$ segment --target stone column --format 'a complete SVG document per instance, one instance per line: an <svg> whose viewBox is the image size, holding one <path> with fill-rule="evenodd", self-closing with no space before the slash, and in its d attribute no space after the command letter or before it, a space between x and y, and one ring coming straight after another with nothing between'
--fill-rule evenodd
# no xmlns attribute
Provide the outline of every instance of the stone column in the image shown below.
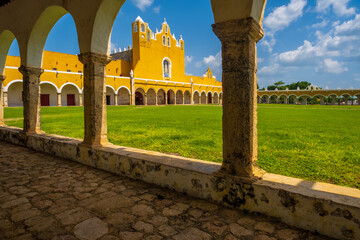
<svg viewBox="0 0 360 240"><path fill-rule="evenodd" d="M148 104L147 92L146 94L145 92L144 97L144 105L147 106Z"/></svg>
<svg viewBox="0 0 360 240"><path fill-rule="evenodd" d="M325 105L324 97L322 96L320 96L320 105Z"/></svg>
<svg viewBox="0 0 360 240"><path fill-rule="evenodd" d="M307 97L301 97L303 98L302 105L307 105Z"/></svg>
<svg viewBox="0 0 360 240"><path fill-rule="evenodd" d="M79 93L79 106L83 106L83 94L81 93Z"/></svg>
<svg viewBox="0 0 360 240"><path fill-rule="evenodd" d="M284 104L288 104L288 97L286 95L284 98Z"/></svg>
<svg viewBox="0 0 360 240"><path fill-rule="evenodd" d="M349 97L347 94L345 97L344 95L345 105L348 105L348 101Z"/></svg>
<svg viewBox="0 0 360 240"><path fill-rule="evenodd" d="M223 162L220 171L216 174L237 176L243 179L255 179L261 176L262 172L256 165L257 157L257 105L256 101L257 95L257 78L256 74L257 68L257 53L256 44L263 36L263 31L260 25L252 18L237 20L231 20L219 23L213 25L213 30L220 40L222 45L222 68L223 90Z"/></svg>
<svg viewBox="0 0 360 240"><path fill-rule="evenodd" d="M0 126L4 126L5 125L4 122L4 102L3 85L3 81L4 81L6 77L2 75L0 75Z"/></svg>
<svg viewBox="0 0 360 240"><path fill-rule="evenodd" d="M61 93L57 93L57 106L60 107L62 106L61 101Z"/></svg>
<svg viewBox="0 0 360 240"><path fill-rule="evenodd" d="M23 131L26 133L41 133L41 129L40 124L41 126L40 113L40 77L44 70L40 68L37 68L21 66L19 69L23 76L23 107L24 105L23 112L24 118Z"/></svg>
<svg viewBox="0 0 360 240"><path fill-rule="evenodd" d="M275 103L278 104L279 104L279 97L276 96L275 99Z"/></svg>
<svg viewBox="0 0 360 240"><path fill-rule="evenodd" d="M156 91L155 94L155 105L158 106L158 96Z"/></svg>
<svg viewBox="0 0 360 240"><path fill-rule="evenodd" d="M193 97L194 95L193 80L191 78L191 87L190 100L190 104L193 105L194 105L194 101Z"/></svg>
<svg viewBox="0 0 360 240"><path fill-rule="evenodd" d="M130 76L130 88L131 94L130 99L131 97L130 105L133 105L134 107L135 103L135 81L133 72L131 69Z"/></svg>
<svg viewBox="0 0 360 240"><path fill-rule="evenodd" d="M118 94L115 94L114 97L114 105L117 106L118 106Z"/></svg>
<svg viewBox="0 0 360 240"><path fill-rule="evenodd" d="M108 144L107 133L107 123L106 106L105 67L111 61L111 57L105 55L88 52L79 54L79 60L83 63L84 67L84 120L85 134L83 144L92 146Z"/></svg>
<svg viewBox="0 0 360 240"><path fill-rule="evenodd" d="M8 93L7 92L3 92L3 103L4 107L8 107Z"/></svg>
<svg viewBox="0 0 360 240"><path fill-rule="evenodd" d="M168 95L166 91L165 94L165 105L168 105Z"/></svg>
<svg viewBox="0 0 360 240"><path fill-rule="evenodd" d="M294 97L294 105L297 105L297 97Z"/></svg>
<svg viewBox="0 0 360 240"><path fill-rule="evenodd" d="M270 104L270 97L266 97L266 103L269 104Z"/></svg>
<svg viewBox="0 0 360 240"><path fill-rule="evenodd" d="M334 95L331 96L332 102L331 100L331 105L335 105L336 103L336 96Z"/></svg>

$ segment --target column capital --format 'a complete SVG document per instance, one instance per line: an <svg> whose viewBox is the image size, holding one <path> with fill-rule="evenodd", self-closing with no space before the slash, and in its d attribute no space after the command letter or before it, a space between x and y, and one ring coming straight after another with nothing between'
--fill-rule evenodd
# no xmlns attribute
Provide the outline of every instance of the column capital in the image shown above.
<svg viewBox="0 0 360 240"><path fill-rule="evenodd" d="M23 65L19 68L19 71L24 75L35 75L39 77L40 77L40 76L44 71L44 69L40 68L31 67L27 67Z"/></svg>
<svg viewBox="0 0 360 240"><path fill-rule="evenodd" d="M84 53L80 53L78 56L79 61L84 64L88 63L89 62L97 63L101 63L105 65L107 65L112 59L112 57L108 55L95 53L91 52L88 52Z"/></svg>
<svg viewBox="0 0 360 240"><path fill-rule="evenodd" d="M214 32L220 40L222 42L232 42L234 41L250 39L256 42L263 38L264 34L262 27L251 17L244 19L231 20L224 22L213 24L212 27Z"/></svg>
<svg viewBox="0 0 360 240"><path fill-rule="evenodd" d="M0 82L4 81L6 78L6 76L2 75L0 75Z"/></svg>

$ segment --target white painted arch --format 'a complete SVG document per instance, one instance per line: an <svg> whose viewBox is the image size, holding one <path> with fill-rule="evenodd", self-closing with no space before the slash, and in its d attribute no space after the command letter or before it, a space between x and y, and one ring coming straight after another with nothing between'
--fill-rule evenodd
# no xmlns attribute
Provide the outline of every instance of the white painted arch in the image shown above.
<svg viewBox="0 0 360 240"><path fill-rule="evenodd" d="M82 94L82 90L75 84L71 82L69 82L64 84L63 84L60 89L60 93L61 93L64 87L68 85L72 85L73 86L77 88L75 89L78 89L79 94Z"/></svg>
<svg viewBox="0 0 360 240"><path fill-rule="evenodd" d="M21 82L22 84L23 80L17 79L18 80L14 80L8 83L3 89L4 92L8 92L8 88L13 84L19 82Z"/></svg>
<svg viewBox="0 0 360 240"><path fill-rule="evenodd" d="M114 94L117 94L117 92L114 87L110 86L111 85L106 85L106 88L109 88L113 90Z"/></svg>
<svg viewBox="0 0 360 240"><path fill-rule="evenodd" d="M61 93L61 90L59 89L58 88L53 82L47 81L42 81L41 80L40 85L45 84L49 84L53 86L54 88L55 86L55 90L56 88L57 93Z"/></svg>
<svg viewBox="0 0 360 240"><path fill-rule="evenodd" d="M130 89L125 86L123 86L119 87L116 91L116 94L119 94L120 89L124 88L125 89L127 90L130 95L131 95L131 93Z"/></svg>

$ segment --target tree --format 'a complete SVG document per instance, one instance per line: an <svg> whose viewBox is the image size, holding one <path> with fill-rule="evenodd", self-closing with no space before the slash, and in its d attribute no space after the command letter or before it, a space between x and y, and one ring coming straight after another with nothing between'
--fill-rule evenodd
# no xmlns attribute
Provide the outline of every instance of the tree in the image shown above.
<svg viewBox="0 0 360 240"><path fill-rule="evenodd" d="M274 85L278 88L286 83L282 81L277 81L279 82L275 82Z"/></svg>

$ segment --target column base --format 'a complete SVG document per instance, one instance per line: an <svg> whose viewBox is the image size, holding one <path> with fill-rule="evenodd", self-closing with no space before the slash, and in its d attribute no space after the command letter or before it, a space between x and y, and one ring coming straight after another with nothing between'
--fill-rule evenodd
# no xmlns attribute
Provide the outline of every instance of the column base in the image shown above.
<svg viewBox="0 0 360 240"><path fill-rule="evenodd" d="M251 184L257 181L258 180L262 179L262 178L266 173L266 171L257 167L256 167L253 172L253 175L251 176L244 176L232 175L227 173L221 169L213 173L214 176L220 178L231 179L237 182L248 183L246 184Z"/></svg>

